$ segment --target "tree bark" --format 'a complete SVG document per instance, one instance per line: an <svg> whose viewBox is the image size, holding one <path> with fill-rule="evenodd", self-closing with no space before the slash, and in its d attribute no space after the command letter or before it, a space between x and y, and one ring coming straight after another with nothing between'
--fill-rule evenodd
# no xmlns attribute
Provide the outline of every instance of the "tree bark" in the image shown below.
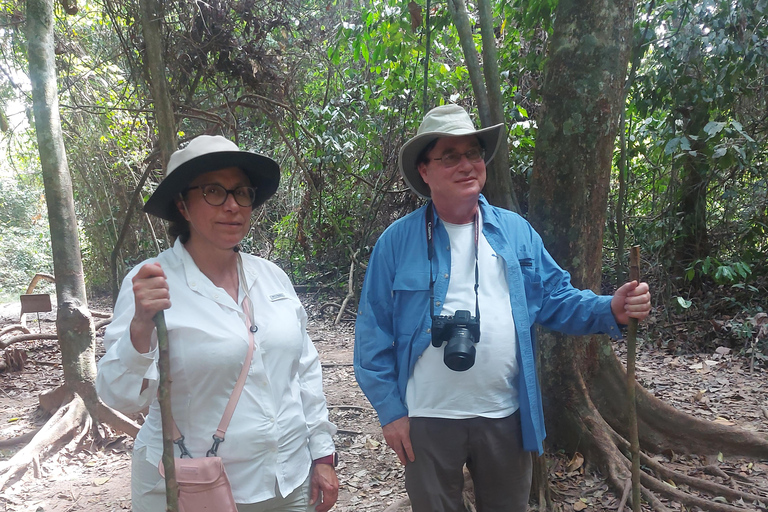
<svg viewBox="0 0 768 512"><path fill-rule="evenodd" d="M162 5L156 0L140 0L142 20L142 29L146 45L145 60L147 66L149 86L152 92L160 145L162 165L164 169L172 153L177 149L176 128L173 107L166 77L165 68L164 49L162 33L163 12Z"/></svg>
<svg viewBox="0 0 768 512"><path fill-rule="evenodd" d="M623 87L629 56L634 8L633 0L620 0L613 2L563 0L558 4L542 89L542 98L529 201L531 222L541 235L550 253L571 275L574 286L599 291L601 272L603 233L613 150L623 98ZM620 451L608 449L613 444L607 425L592 403L587 382L588 376L599 369L598 353L613 350L604 337L595 336L580 338L549 332L539 332L542 369L542 385L549 438L556 445L581 452L604 467L609 480L616 485L629 477L628 467L622 465Z"/></svg>
<svg viewBox="0 0 768 512"><path fill-rule="evenodd" d="M491 0L478 0L479 21L481 32L482 44L483 67L490 111L490 125L505 123L505 115L501 92L500 74ZM506 126L504 132L500 146L489 168L484 193L491 204L519 213L520 209L512 183L509 165L509 147Z"/></svg>
<svg viewBox="0 0 768 512"><path fill-rule="evenodd" d="M483 45L483 64L482 68L472 32L471 22L464 0L449 0L448 4L460 41L478 109L482 127L486 127L506 122L501 97L498 62L491 6L489 0L481 0L478 5ZM488 166L486 183L483 192L491 204L514 211L520 211L509 170L509 149L505 130L503 139L494 159Z"/></svg>
<svg viewBox="0 0 768 512"><path fill-rule="evenodd" d="M492 122L489 102L482 71L472 32L471 21L468 14L464 0L448 0L448 6L450 11L459 37L460 44L462 48L466 65L474 93L482 126L490 126Z"/></svg>
<svg viewBox="0 0 768 512"><path fill-rule="evenodd" d="M57 299L57 327L65 381L72 391L81 395L89 411L95 411L98 400L96 394L94 384L96 372L95 355L95 333L92 318L88 309L71 180L68 168L59 114L54 46L53 21L53 5L51 0L27 0L27 36L29 43L28 52L35 124L49 218Z"/></svg>
<svg viewBox="0 0 768 512"><path fill-rule="evenodd" d="M554 258L571 273L573 283L578 287L599 291L601 272L603 230L614 141L623 103L622 87L627 66L634 8L634 1L562 0L558 5L542 91L543 102L535 151L530 201L530 218ZM569 451L579 451L602 467L604 474L620 495L629 477L627 395L626 374L611 345L604 336L572 337L550 332L539 332L544 401L549 441ZM704 454L718 453L765 458L768 454L768 440L757 434L693 418L674 409L649 394L637 385L638 431L641 449L666 450ZM694 503L699 506L706 502L666 485L651 475L642 473L642 496L660 511L666 508L654 494L662 494L681 503ZM708 510L735 510L732 506L713 503L709 501Z"/></svg>
<svg viewBox="0 0 768 512"><path fill-rule="evenodd" d="M705 259L710 253L707 222L707 195L710 178L710 172L705 150L707 145L702 135L704 126L709 122L709 113L706 103L700 102L691 107L677 109L687 113L683 121L685 132L689 139L691 150L678 159L680 182L677 216L681 223L681 233L675 240L675 274L683 277L687 268L697 260ZM694 284L700 282L694 279Z"/></svg>

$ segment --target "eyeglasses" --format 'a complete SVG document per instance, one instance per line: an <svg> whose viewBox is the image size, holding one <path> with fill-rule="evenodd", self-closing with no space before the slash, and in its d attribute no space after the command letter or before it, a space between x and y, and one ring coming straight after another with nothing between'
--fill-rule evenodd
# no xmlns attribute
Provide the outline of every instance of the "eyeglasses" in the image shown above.
<svg viewBox="0 0 768 512"><path fill-rule="evenodd" d="M194 186L186 188L186 192L193 189L201 189L204 200L210 205L215 206L219 206L224 204L229 194L232 194L237 204L242 207L252 207L256 198L256 189L248 186L240 186L233 189L228 189L218 184L208 184L206 185Z"/></svg>
<svg viewBox="0 0 768 512"><path fill-rule="evenodd" d="M450 153L438 158L432 158L429 160L437 160L442 161L443 166L446 168L450 168L458 165L461 161L462 157L466 156L467 160L472 163L478 162L484 159L485 152L483 148L477 147L478 148L473 148L466 152L462 153Z"/></svg>

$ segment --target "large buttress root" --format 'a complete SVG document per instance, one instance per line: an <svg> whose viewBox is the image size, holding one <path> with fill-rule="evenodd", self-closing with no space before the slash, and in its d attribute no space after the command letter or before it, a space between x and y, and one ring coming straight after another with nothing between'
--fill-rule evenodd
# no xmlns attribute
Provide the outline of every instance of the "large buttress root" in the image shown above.
<svg viewBox="0 0 768 512"><path fill-rule="evenodd" d="M69 403L59 409L40 430L28 444L7 461L0 463L0 489L4 488L11 479L21 477L32 465L72 439L78 437L84 430L88 430L91 425L90 417L84 403L81 398L76 395Z"/></svg>
<svg viewBox="0 0 768 512"><path fill-rule="evenodd" d="M601 468L609 483L620 497L630 476L629 444L626 439L628 427L626 400L626 374L619 360L612 352L597 358L598 364L586 370L575 356L570 363L559 365L560 372L547 402L548 425L557 440L569 451L579 451ZM759 434L694 418L677 410L654 397L638 385L638 420L641 448L658 453L669 450L677 453L686 452L700 455L723 454L749 457L768 458L768 439ZM659 498L665 498L688 507L695 507L714 512L733 512L762 507L768 502L768 489L752 489L748 491L724 486L710 481L673 471L651 457L641 453L644 470L641 477L643 499L655 510L664 511L669 510ZM706 496L671 486L670 481ZM723 498L732 502L722 503Z"/></svg>

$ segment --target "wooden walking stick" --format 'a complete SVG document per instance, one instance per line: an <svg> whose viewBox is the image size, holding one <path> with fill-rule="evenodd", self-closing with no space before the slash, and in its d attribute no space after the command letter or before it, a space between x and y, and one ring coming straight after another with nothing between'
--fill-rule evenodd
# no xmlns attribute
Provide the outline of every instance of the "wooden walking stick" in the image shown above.
<svg viewBox="0 0 768 512"><path fill-rule="evenodd" d="M632 488L632 512L640 512L640 461L638 427L637 422L635 368L636 358L636 342L638 322L637 318L630 318L626 340L627 344L627 387L629 407L629 432L630 450L632 458L631 470ZM630 250L630 281L640 281L639 270L639 263L640 257L639 246L633 246Z"/></svg>
<svg viewBox="0 0 768 512"><path fill-rule="evenodd" d="M157 329L159 365L159 386L158 397L161 413L163 448L162 462L165 474L166 490L166 512L178 512L178 486L175 475L175 470L171 405L171 390L169 349L167 328L163 311L159 311L153 319Z"/></svg>

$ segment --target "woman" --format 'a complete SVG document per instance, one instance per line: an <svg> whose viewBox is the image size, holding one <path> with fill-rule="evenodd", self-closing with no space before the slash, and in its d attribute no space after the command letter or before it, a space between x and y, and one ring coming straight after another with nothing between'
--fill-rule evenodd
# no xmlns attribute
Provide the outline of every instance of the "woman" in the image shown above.
<svg viewBox="0 0 768 512"><path fill-rule="evenodd" d="M251 213L277 190L280 167L268 157L243 151L222 136L198 136L170 157L166 176L145 205L144 211L170 221L172 234L177 237L172 248L134 268L125 278L115 307L113 320L103 336L107 354L100 360L96 388L106 404L130 414L149 406L149 413L135 441L132 466L132 506L134 512L160 512L165 510L165 484L157 469L162 455L162 429L158 402L157 337L152 317L164 309L169 336L172 389L172 415L192 457L205 457L245 359L249 337L243 305L247 295L252 303L255 346L248 377L218 454L223 459L239 512L329 510L337 499L338 483L334 468L333 426L328 420L318 355L306 332L306 315L285 272L266 260L238 252L239 244L249 230Z"/></svg>

